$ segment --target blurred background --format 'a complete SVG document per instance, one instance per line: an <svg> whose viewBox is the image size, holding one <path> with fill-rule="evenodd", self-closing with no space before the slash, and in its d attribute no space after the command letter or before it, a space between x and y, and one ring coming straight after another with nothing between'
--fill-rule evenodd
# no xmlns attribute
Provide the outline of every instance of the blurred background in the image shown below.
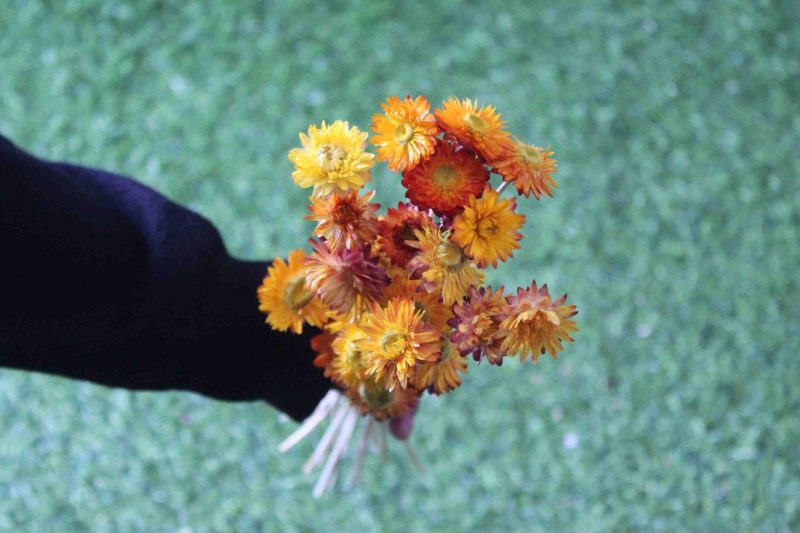
<svg viewBox="0 0 800 533"><path fill-rule="evenodd" d="M304 219L307 192L293 186L286 154L309 123L345 118L365 129L388 95L425 94L435 104L451 94L494 104L520 139L554 147L559 167L556 197L520 202L527 219L522 251L491 278L511 286L543 281L578 305L580 332L558 361L471 367L463 389L439 398L425 397L412 440L431 475L421 480L396 442L389 463L370 457L362 486L315 501L309 496L314 481L299 472L313 445L309 441L281 457L275 446L297 426L267 405L218 403L190 393L139 394L7 370L0 370L0 530L424 530L800 530L800 327L798 269L800 262L800 10L795 2L698 0L625 2L582 0L554 4L517 0L470 2L289 1L153 2L11 0L0 9L0 132L34 154L107 169L134 177L208 217L219 227L232 254L252 259L282 255L305 239L313 226ZM373 179L385 207L402 197L397 178L377 171Z"/></svg>

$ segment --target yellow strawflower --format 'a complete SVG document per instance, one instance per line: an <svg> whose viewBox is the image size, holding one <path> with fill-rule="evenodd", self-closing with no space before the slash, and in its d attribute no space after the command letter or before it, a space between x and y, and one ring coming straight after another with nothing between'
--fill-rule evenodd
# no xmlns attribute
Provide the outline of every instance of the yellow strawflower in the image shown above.
<svg viewBox="0 0 800 533"><path fill-rule="evenodd" d="M467 360L452 343L449 339L445 338L442 347L440 360L436 362L428 362L420 363L417 367L415 385L417 389L421 390L430 386L437 395L453 390L461 384L461 378L459 374L467 372Z"/></svg>
<svg viewBox="0 0 800 533"><path fill-rule="evenodd" d="M417 274L421 274L423 281L423 286L428 292L441 293L444 304L448 306L463 299L471 285L482 286L484 275L467 256L462 248L450 240L447 232L442 232L438 227L430 226L421 231L415 230L417 241L409 241L410 245L421 251L409 264L410 269Z"/></svg>
<svg viewBox="0 0 800 533"><path fill-rule="evenodd" d="M308 135L300 133L302 147L292 149L289 153L289 159L296 168L292 175L295 183L303 188L314 187L313 196L324 196L332 193L360 189L371 178L370 170L374 162L374 155L365 151L366 132L361 132L356 126L350 127L348 122L336 120L331 126L322 121L320 128L312 124L308 130Z"/></svg>
<svg viewBox="0 0 800 533"><path fill-rule="evenodd" d="M276 258L268 269L268 273L257 291L259 303L259 310L267 314L267 321L274 330L285 331L290 328L293 333L301 334L304 321L313 326L321 327L325 322L327 310L320 300L313 295L305 286L306 270L306 254L301 248L290 253L288 264L280 258Z"/></svg>
<svg viewBox="0 0 800 533"><path fill-rule="evenodd" d="M499 199L499 193L487 187L480 198L471 197L463 212L456 216L453 226L453 241L461 245L469 256L476 260L479 266L484 268L490 264L496 268L499 260L504 261L513 255L513 250L521 248L518 242L523 236L517 230L523 226L525 219L524 215L515 213L516 198Z"/></svg>
<svg viewBox="0 0 800 533"><path fill-rule="evenodd" d="M412 299L399 297L389 301L384 309L373 303L369 312L363 318L362 328L365 336L359 342L362 352L366 354L368 365L368 373L373 376L376 382L384 384L390 391L398 385L405 389L417 363L438 360L442 338L441 334L422 320L422 312L416 310Z"/></svg>

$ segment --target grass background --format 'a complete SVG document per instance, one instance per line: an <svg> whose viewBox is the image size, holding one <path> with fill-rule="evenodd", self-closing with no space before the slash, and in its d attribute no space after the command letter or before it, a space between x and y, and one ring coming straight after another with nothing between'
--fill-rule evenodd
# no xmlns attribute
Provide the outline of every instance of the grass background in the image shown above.
<svg viewBox="0 0 800 533"><path fill-rule="evenodd" d="M252 259L284 254L311 230L303 220L305 193L291 184L286 153L309 123L344 118L366 128L380 101L393 94L425 94L434 102L452 94L494 103L520 138L553 146L560 163L556 198L521 203L528 218L522 252L493 276L511 286L541 279L579 305L581 333L558 361L544 360L537 366L472 367L464 390L424 402L413 441L432 475L421 481L398 445L389 465L372 458L362 487L315 502L309 496L313 480L298 473L311 443L280 457L275 446L295 426L269 407L218 403L190 394L136 394L7 370L0 371L0 530L424 530L800 530L800 355L797 270L800 263L800 116L800 12L794 2L610 1L580 0L555 4L513 0L478 2L130 2L10 0L0 8L0 131L35 154L105 168L135 177L207 216L220 228L232 253ZM401 197L396 180L379 172L374 179L386 204Z"/></svg>

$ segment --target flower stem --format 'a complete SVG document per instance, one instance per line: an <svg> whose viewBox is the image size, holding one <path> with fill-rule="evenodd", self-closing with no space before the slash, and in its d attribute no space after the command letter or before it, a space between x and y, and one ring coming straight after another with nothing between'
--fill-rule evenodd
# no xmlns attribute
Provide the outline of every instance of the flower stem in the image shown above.
<svg viewBox="0 0 800 533"><path fill-rule="evenodd" d="M505 180L497 187L496 192L499 194L503 192L510 182Z"/></svg>
<svg viewBox="0 0 800 533"><path fill-rule="evenodd" d="M331 389L317 406L312 414L304 420L301 426L279 445L279 452L284 453L294 446L304 438L320 424L329 414L339 399L340 395L335 389Z"/></svg>

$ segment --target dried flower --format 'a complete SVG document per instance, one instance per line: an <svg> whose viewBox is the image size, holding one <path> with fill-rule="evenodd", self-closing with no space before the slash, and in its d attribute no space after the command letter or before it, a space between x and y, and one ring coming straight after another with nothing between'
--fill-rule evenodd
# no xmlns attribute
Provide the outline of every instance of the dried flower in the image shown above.
<svg viewBox="0 0 800 533"><path fill-rule="evenodd" d="M341 250L334 252L330 250L325 242L309 239L315 253L308 259L307 278L306 282L309 288L318 293L323 302L340 313L348 313L356 303L357 297L361 297L365 302L381 300L381 291L388 283L388 278L384 271L378 267L375 260L369 257L366 249Z"/></svg>
<svg viewBox="0 0 800 533"><path fill-rule="evenodd" d="M470 196L480 195L489 179L489 172L470 150L458 149L452 143L438 142L435 154L403 175L402 183L407 189L406 195L410 201L421 209L432 209L439 215L455 215L467 202Z"/></svg>
<svg viewBox="0 0 800 533"><path fill-rule="evenodd" d="M510 138L505 129L505 124L492 105L479 107L477 100L473 101L451 98L444 102L442 109L435 110L435 116L440 127L448 136L452 136L461 144L475 151L486 161L490 161L497 157L509 143Z"/></svg>
<svg viewBox="0 0 800 533"><path fill-rule="evenodd" d="M424 232L415 231L418 241L411 245L419 248L420 252L409 264L409 269L413 272L422 276L424 288L430 292L437 291L441 293L444 304L448 305L462 300L471 285L481 286L483 282L484 275L466 255L461 247L449 240L449 234L435 227L425 227Z"/></svg>
<svg viewBox="0 0 800 533"><path fill-rule="evenodd" d="M434 393L438 395L452 390L460 386L461 382L460 374L467 372L467 360L452 343L448 338L443 340L440 360L436 362L422 362L417 366L415 386L421 390L430 386Z"/></svg>
<svg viewBox="0 0 800 533"><path fill-rule="evenodd" d="M332 193L360 189L370 178L370 170L374 163L374 155L364 150L367 133L361 131L356 127L350 127L348 122L338 120L330 125L323 121L320 127L313 125L308 128L308 135L300 133L302 148L294 148L289 153L289 159L296 168L292 175L295 183L303 188L314 187L314 196L324 196Z"/></svg>
<svg viewBox="0 0 800 533"><path fill-rule="evenodd" d="M360 347L359 342L365 337L365 333L357 323L351 323L340 333L332 343L332 347L335 354L332 363L332 376L334 380L349 388L355 388L366 378L367 360Z"/></svg>
<svg viewBox="0 0 800 533"><path fill-rule="evenodd" d="M553 151L548 148L543 148L526 144L514 138L512 143L502 151L496 159L491 162L495 171L502 176L505 181L513 183L519 193L527 198L532 194L538 199L545 194L551 196L558 183L551 177L556 171L557 160L551 158Z"/></svg>
<svg viewBox="0 0 800 533"><path fill-rule="evenodd" d="M491 287L479 289L473 286L469 291L468 297L462 303L453 305L453 316L448 323L454 329L451 338L462 354L466 355L472 353L475 360L480 362L485 356L490 364L501 365L505 352L502 348L502 343L506 333L499 328L501 317L506 305L506 301L503 294L503 286L494 291Z"/></svg>
<svg viewBox="0 0 800 533"><path fill-rule="evenodd" d="M442 335L422 320L422 313L416 310L412 299L404 298L394 298L383 308L373 304L363 320L363 330L365 337L359 341L362 351L367 354L369 372L377 382L385 385L389 391L398 386L406 388L418 362L438 360L441 344Z"/></svg>
<svg viewBox="0 0 800 533"><path fill-rule="evenodd" d="M302 249L290 251L288 264L280 258L276 258L268 269L268 272L257 292L259 303L259 310L267 314L267 321L274 330L285 331L290 328L293 333L300 334L303 329L303 323L307 322L313 326L322 326L326 319L326 310L323 304L305 287L306 265L306 256Z"/></svg>
<svg viewBox="0 0 800 533"><path fill-rule="evenodd" d="M317 226L312 234L325 238L330 249L334 251L344 248L349 249L361 246L370 242L375 238L379 225L374 213L379 208L379 204L368 202L374 197L375 191L359 196L355 190L339 195L332 195L322 198L310 197L311 204L309 208L311 215L306 215L306 219L316 221Z"/></svg>
<svg viewBox="0 0 800 533"><path fill-rule="evenodd" d="M430 103L425 97L419 96L412 100L408 95L403 101L394 95L381 105L386 115L374 114L372 120L372 128L376 135L370 140L377 146L378 160L386 161L390 171L399 172L411 169L433 153L439 131L434 115L430 111Z"/></svg>
<svg viewBox="0 0 800 533"><path fill-rule="evenodd" d="M523 226L525 219L524 215L515 213L516 198L499 199L499 193L487 187L480 198L470 197L468 206L453 221L453 241L462 246L470 257L474 258L479 266L484 267L491 265L496 268L498 260L503 261L512 256L514 250L520 247L518 242L523 236L517 230Z"/></svg>
<svg viewBox="0 0 800 533"><path fill-rule="evenodd" d="M401 416L417 406L419 401L420 392L412 388L406 388L396 387L391 390L371 378L367 378L355 388L346 390L347 396L356 407L364 414L368 414L377 420L382 421Z"/></svg>
<svg viewBox="0 0 800 533"><path fill-rule="evenodd" d="M565 305L566 294L554 302L551 298L546 285L539 288L534 280L528 289L518 288L516 295L507 297L508 306L499 327L508 332L501 347L510 354L518 353L522 362L530 355L533 362L537 362L540 354L549 353L554 359L563 348L562 341L574 342L569 333L578 330L576 323L570 319L578 313L575 305Z"/></svg>
<svg viewBox="0 0 800 533"><path fill-rule="evenodd" d="M381 221L381 227L378 239L381 251L385 254L393 264L403 267L408 263L418 250L408 244L408 241L416 241L414 230L421 230L425 227L433 224L431 217L425 212L419 210L413 205L406 203L398 203L397 208L388 208L386 218Z"/></svg>

